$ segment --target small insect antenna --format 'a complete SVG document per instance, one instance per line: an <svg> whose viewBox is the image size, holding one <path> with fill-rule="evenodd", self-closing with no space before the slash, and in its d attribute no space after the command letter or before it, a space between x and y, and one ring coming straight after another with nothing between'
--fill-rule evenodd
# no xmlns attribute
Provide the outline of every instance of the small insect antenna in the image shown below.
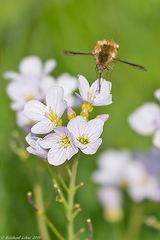
<svg viewBox="0 0 160 240"><path fill-rule="evenodd" d="M76 51L64 50L63 53L67 55L77 55L90 56L94 56L94 53L90 52L80 52Z"/></svg>
<svg viewBox="0 0 160 240"><path fill-rule="evenodd" d="M124 60L122 60L119 58L114 58L113 60L117 62L126 64L131 66L139 70L143 71L147 71L147 70L144 66L137 64L132 63Z"/></svg>

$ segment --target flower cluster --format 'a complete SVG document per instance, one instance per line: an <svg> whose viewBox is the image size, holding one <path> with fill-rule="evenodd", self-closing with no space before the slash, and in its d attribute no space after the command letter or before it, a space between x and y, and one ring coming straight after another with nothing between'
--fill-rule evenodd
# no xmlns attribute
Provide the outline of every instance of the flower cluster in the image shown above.
<svg viewBox="0 0 160 240"><path fill-rule="evenodd" d="M158 150L153 150L148 153L137 153L133 154L126 150L119 151L113 150L108 150L102 154L98 162L99 168L93 175L93 179L96 183L100 184L100 188L98 192L98 196L104 208L105 217L111 221L119 221L122 217L122 202L123 194L122 190L126 190L132 200L136 202L140 202L146 199L156 201L160 201L160 184L159 180L160 174L160 164L159 160L160 154Z"/></svg>
<svg viewBox="0 0 160 240"><path fill-rule="evenodd" d="M102 85L100 93L98 90L98 79L90 86L87 80L82 76L78 77L79 98L81 101L81 111L79 115L71 108L67 98L65 96L65 87L70 83L66 82L63 87L57 86L50 86L46 92L46 96L43 102L36 100L30 100L25 104L23 112L28 119L34 123L31 129L31 131L26 138L26 140L30 146L26 149L31 153L39 156L48 160L49 163L56 166L62 164L67 160L69 160L80 150L86 154L94 154L102 143L101 135L103 131L104 122L106 122L109 116L105 114L100 115L93 119L89 119L89 114L93 109L94 106L101 106L108 105L112 103L111 87L111 83L101 78ZM63 116L66 109L69 122L64 125Z"/></svg>
<svg viewBox="0 0 160 240"><path fill-rule="evenodd" d="M56 60L48 60L43 64L39 58L35 56L30 56L25 58L21 62L19 66L19 71L18 73L10 71L5 72L4 77L10 80L10 82L7 87L7 95L11 98L12 102L11 104L11 108L16 111L17 122L18 126L27 131L29 131L31 126L33 125L33 122L31 121L24 115L23 110L25 103L32 99L41 101L43 102L45 98L46 93L50 87L55 86L66 86L64 93L65 98L70 106L74 106L75 102L75 98L72 94L77 88L77 83L76 78L71 76L67 72L61 75L56 79L49 75L56 67Z"/></svg>
<svg viewBox="0 0 160 240"><path fill-rule="evenodd" d="M159 104L153 102L149 102L144 104L132 113L129 118L129 122L131 127L137 132L145 136L153 135L153 143L156 147L160 148L160 108ZM158 99L156 100L160 100L160 89L159 89L155 91L154 96Z"/></svg>

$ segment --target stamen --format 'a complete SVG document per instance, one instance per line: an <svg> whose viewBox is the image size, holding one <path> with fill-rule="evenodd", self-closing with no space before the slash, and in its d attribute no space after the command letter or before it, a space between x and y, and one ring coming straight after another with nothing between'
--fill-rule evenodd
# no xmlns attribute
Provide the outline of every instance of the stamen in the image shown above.
<svg viewBox="0 0 160 240"><path fill-rule="evenodd" d="M34 99L32 95L28 95L27 97L26 95L26 101L29 101Z"/></svg>
<svg viewBox="0 0 160 240"><path fill-rule="evenodd" d="M77 140L81 143L84 144L88 144L90 141L87 136L81 135L83 136L79 136Z"/></svg>
<svg viewBox="0 0 160 240"><path fill-rule="evenodd" d="M87 100L90 101L94 101L94 100L96 96L96 92L94 91L88 91L87 96Z"/></svg>
<svg viewBox="0 0 160 240"><path fill-rule="evenodd" d="M66 148L70 146L71 144L69 139L68 136L64 135L66 136L64 136L60 138L60 142L63 146L64 147Z"/></svg>
<svg viewBox="0 0 160 240"><path fill-rule="evenodd" d="M53 112L48 112L47 115L49 119L53 122L55 122L57 120L58 116Z"/></svg>

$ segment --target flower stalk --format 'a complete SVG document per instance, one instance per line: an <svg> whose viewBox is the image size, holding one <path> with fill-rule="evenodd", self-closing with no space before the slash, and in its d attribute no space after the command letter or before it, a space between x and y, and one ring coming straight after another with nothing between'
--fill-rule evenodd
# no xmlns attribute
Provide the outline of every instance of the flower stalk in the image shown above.
<svg viewBox="0 0 160 240"><path fill-rule="evenodd" d="M76 190L76 178L77 174L78 160L79 156L76 156L78 157L74 160L71 171L69 187L68 194L68 208L66 210L66 214L68 221L67 234L68 232L68 240L73 240L75 237L74 220L74 201Z"/></svg>

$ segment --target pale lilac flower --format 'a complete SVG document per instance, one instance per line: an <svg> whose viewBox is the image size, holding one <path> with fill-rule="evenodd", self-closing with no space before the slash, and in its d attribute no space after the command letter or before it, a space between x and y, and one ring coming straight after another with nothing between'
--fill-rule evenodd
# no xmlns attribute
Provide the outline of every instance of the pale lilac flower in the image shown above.
<svg viewBox="0 0 160 240"><path fill-rule="evenodd" d="M160 148L160 107L158 104L154 103L146 103L140 107L130 115L129 120L129 122L132 128L137 132L145 136L149 135L153 135L153 144L158 147Z"/></svg>
<svg viewBox="0 0 160 240"><path fill-rule="evenodd" d="M19 111L23 109L26 102L32 99L40 100L43 99L43 95L40 90L38 84L35 82L31 83L31 82L29 83L21 81L17 81L10 83L7 87L7 92L8 96L12 99L11 108L14 110Z"/></svg>
<svg viewBox="0 0 160 240"><path fill-rule="evenodd" d="M10 80L17 81L21 80L22 81L29 81L33 82L39 80L37 81L44 79L42 78L46 76L55 68L56 64L55 60L48 60L43 64L40 58L36 56L28 56L22 60L19 66L19 73L13 72L14 71L9 71L4 74L4 77Z"/></svg>
<svg viewBox="0 0 160 240"><path fill-rule="evenodd" d="M103 153L100 157L98 161L98 163L99 169L93 173L93 179L96 183L104 185L109 185L118 186L125 185L126 183L126 176L125 172L128 167L130 164L131 157L131 153L129 151L125 150L117 151L119 150L112 150L112 149Z"/></svg>
<svg viewBox="0 0 160 240"><path fill-rule="evenodd" d="M47 157L48 151L46 149L42 148L40 144L42 140L42 139L30 133L26 136L26 140L29 145L29 147L27 147L27 151L32 154L40 157L46 159Z"/></svg>
<svg viewBox="0 0 160 240"><path fill-rule="evenodd" d="M49 89L46 96L46 105L36 100L32 100L26 103L24 108L24 112L27 117L32 120L36 122L38 122L31 128L31 132L37 134L45 134L50 132L55 128L64 112L67 106L66 102L64 101L63 92L63 88L55 86Z"/></svg>
<svg viewBox="0 0 160 240"><path fill-rule="evenodd" d="M78 86L80 94L80 98L85 102L91 104L89 105L97 106L101 106L108 105L112 103L112 98L111 89L112 85L111 82L104 80L106 79L101 79L101 88L99 93L98 88L98 81L100 80L97 80L90 86L87 80L84 76L80 75L79 74L78 82Z"/></svg>
<svg viewBox="0 0 160 240"><path fill-rule="evenodd" d="M160 173L160 163L155 159L159 159L159 155L151 153L143 154L145 153L132 154L127 151L119 151L109 150L103 154L100 158L98 162L99 168L93 175L93 179L96 183L100 184L101 187L106 188L114 188L119 189L124 188L128 193L133 200L134 201L139 202L147 199L155 201L160 201L160 179L159 181ZM153 165L155 165L153 169Z"/></svg>
<svg viewBox="0 0 160 240"><path fill-rule="evenodd" d="M24 130L24 131L29 132L34 123L34 122L27 118L24 113L23 111L20 111L16 112L16 115L17 125Z"/></svg>
<svg viewBox="0 0 160 240"><path fill-rule="evenodd" d="M131 196L133 200L138 202L148 199L156 201L160 201L160 186L158 180L155 176L149 174L144 164L143 164L139 161L132 161L132 163L127 167L126 176L128 184L128 192L130 196ZM152 159L149 160L152 161Z"/></svg>
<svg viewBox="0 0 160 240"><path fill-rule="evenodd" d="M45 94L46 94L49 88L56 85L62 87L63 87L64 91L64 98L67 102L69 106L74 106L75 104L75 96L74 98L73 93L77 88L77 80L76 78L72 76L67 73L62 73L57 79L53 79L53 78L49 76L44 78L41 83L41 88L44 93Z"/></svg>
<svg viewBox="0 0 160 240"><path fill-rule="evenodd" d="M139 133L143 135L150 135L154 133L159 126L160 128L160 106L159 108L158 104L152 103L146 103L140 107L131 114L129 118L129 122L132 128Z"/></svg>
<svg viewBox="0 0 160 240"><path fill-rule="evenodd" d="M111 187L107 187L103 186L105 187L101 187L98 192L98 197L103 207L104 211L104 216L108 221L113 222L117 222L121 220L123 216L122 201L122 194L120 190L116 188Z"/></svg>
<svg viewBox="0 0 160 240"><path fill-rule="evenodd" d="M78 148L76 147L74 139L72 133L71 134L67 128L68 127L56 127L54 130L55 133L52 133L44 137L43 141L41 141L41 146L46 149L50 149L47 156L48 160L49 163L55 166L57 166L63 164L66 160L70 160L74 154L75 155L78 151Z"/></svg>
<svg viewBox="0 0 160 240"><path fill-rule="evenodd" d="M95 154L102 142L102 140L100 137L103 131L103 127L104 123L102 120L98 119L93 119L87 122L83 117L79 116L77 116L69 121L67 127L69 130L73 135L75 139L76 145L83 153L88 154Z"/></svg>

